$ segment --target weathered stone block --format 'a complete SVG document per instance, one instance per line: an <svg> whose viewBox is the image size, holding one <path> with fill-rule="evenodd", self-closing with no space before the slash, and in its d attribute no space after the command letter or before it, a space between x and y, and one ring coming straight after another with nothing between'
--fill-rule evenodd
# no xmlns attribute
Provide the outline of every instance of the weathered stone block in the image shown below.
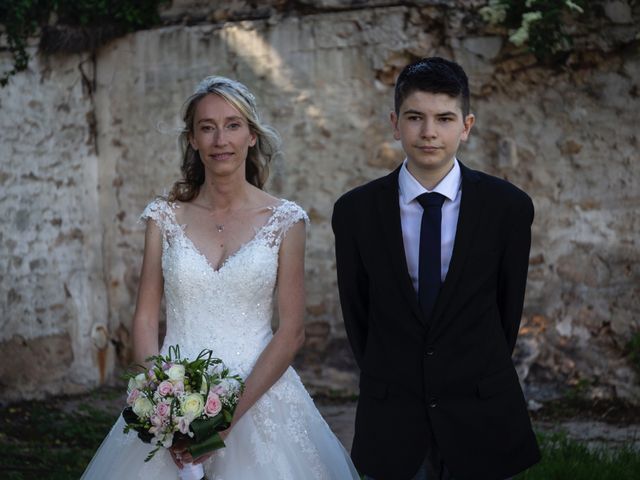
<svg viewBox="0 0 640 480"><path fill-rule="evenodd" d="M42 397L47 391L60 392L62 388L55 388L55 384L62 384L71 380L68 375L73 358L72 339L68 333L53 335L49 335L32 339L26 339L20 336L14 336L8 340L0 342L0 350L6 361L0 362L0 401L16 400L25 397Z"/></svg>

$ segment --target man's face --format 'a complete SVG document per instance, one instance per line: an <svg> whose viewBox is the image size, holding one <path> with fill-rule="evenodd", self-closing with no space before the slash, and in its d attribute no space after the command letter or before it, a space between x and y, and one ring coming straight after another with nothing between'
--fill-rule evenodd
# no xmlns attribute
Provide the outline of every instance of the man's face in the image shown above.
<svg viewBox="0 0 640 480"><path fill-rule="evenodd" d="M475 117L471 113L464 118L458 99L442 93L432 93L420 91L413 91L402 103L398 114L391 112L391 120L394 130L394 139L400 140L407 157L408 169L413 174L434 176L441 173L446 174L452 167L453 161L461 141L467 141Z"/></svg>

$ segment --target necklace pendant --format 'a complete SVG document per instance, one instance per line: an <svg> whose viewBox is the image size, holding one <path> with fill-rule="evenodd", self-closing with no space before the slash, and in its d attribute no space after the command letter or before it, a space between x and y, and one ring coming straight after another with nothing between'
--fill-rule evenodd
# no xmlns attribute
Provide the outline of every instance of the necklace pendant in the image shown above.
<svg viewBox="0 0 640 480"><path fill-rule="evenodd" d="M216 224L217 231L220 233L224 230L224 224Z"/></svg>

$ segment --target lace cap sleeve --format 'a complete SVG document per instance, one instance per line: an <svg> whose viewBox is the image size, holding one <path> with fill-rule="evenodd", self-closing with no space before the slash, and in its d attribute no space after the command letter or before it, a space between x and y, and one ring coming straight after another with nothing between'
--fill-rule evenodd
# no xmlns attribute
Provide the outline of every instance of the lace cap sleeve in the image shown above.
<svg viewBox="0 0 640 480"><path fill-rule="evenodd" d="M174 218L174 213L169 203L164 199L160 198L156 198L148 204L138 219L141 221L146 221L150 219L154 221L160 228L164 232L171 231L172 227L175 223Z"/></svg>
<svg viewBox="0 0 640 480"><path fill-rule="evenodd" d="M292 226L296 223L303 220L308 228L310 222L309 218L305 210L296 203L292 201L285 200L283 204L280 206L280 210L283 212L282 217L282 221L281 225L283 234Z"/></svg>
<svg viewBox="0 0 640 480"><path fill-rule="evenodd" d="M308 215L299 205L292 201L284 200L283 203L276 207L272 217L264 229L264 233L275 245L279 245L289 229L298 222L303 221L308 225L310 221Z"/></svg>

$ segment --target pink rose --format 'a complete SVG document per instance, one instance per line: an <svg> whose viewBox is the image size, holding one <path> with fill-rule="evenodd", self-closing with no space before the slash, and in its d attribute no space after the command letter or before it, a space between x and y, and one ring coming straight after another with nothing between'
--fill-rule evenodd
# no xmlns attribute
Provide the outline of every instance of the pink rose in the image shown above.
<svg viewBox="0 0 640 480"><path fill-rule="evenodd" d="M222 404L219 397L216 393L210 392L207 399L204 409L204 413L209 416L215 416L220 412L222 408Z"/></svg>
<svg viewBox="0 0 640 480"><path fill-rule="evenodd" d="M164 419L165 418L169 415L170 411L170 407L168 404L160 402L156 406L155 411L156 415Z"/></svg>
<svg viewBox="0 0 640 480"><path fill-rule="evenodd" d="M132 406L140 394L140 391L137 389L132 389L127 398L127 400L126 400L128 405Z"/></svg>
<svg viewBox="0 0 640 480"><path fill-rule="evenodd" d="M169 381L165 380L166 381L161 382L159 386L158 387L158 392L161 396L165 397L169 395L174 392L174 388L173 384Z"/></svg>
<svg viewBox="0 0 640 480"><path fill-rule="evenodd" d="M150 420L151 424L158 429L159 429L163 426L164 420L163 418L156 414L152 415L151 414Z"/></svg>

